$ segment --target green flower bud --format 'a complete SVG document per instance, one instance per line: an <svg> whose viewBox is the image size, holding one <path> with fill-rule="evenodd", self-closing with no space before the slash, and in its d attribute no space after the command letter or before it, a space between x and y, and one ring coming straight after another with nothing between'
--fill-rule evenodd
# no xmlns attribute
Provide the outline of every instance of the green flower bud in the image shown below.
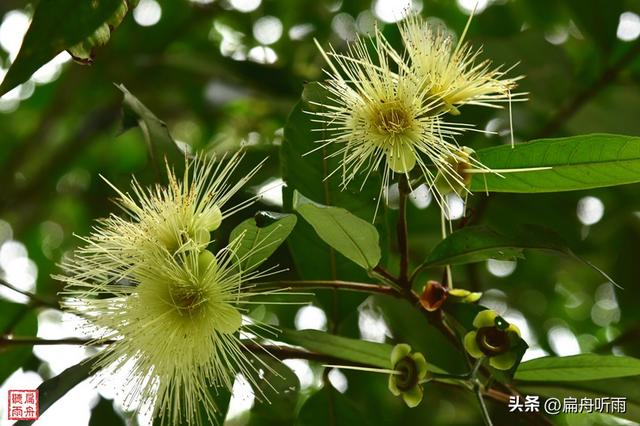
<svg viewBox="0 0 640 426"><path fill-rule="evenodd" d="M411 144L401 144L392 148L387 154L387 163L392 170L397 173L406 173L410 171L415 167L417 159L416 154L410 145Z"/></svg>
<svg viewBox="0 0 640 426"><path fill-rule="evenodd" d="M193 234L192 236L193 240L198 246L207 245L211 241L211 237L210 233L207 229L203 228L198 228Z"/></svg>
<svg viewBox="0 0 640 426"><path fill-rule="evenodd" d="M198 219L198 225L204 228L209 231L214 231L220 227L222 220L222 213L219 207L214 205L213 207L201 213Z"/></svg>
<svg viewBox="0 0 640 426"><path fill-rule="evenodd" d="M217 260L214 254L207 250L203 250L198 256L198 272L201 276L213 270L217 270L218 265Z"/></svg>
<svg viewBox="0 0 640 426"><path fill-rule="evenodd" d="M472 175L464 171L472 167L470 159L475 151L467 146L462 146L455 156L450 156L444 160L450 165L449 173L443 174L443 172L439 172L434 182L437 191L441 194L455 193L461 195L465 193L471 184ZM450 175L450 173L455 173L455 177ZM444 169L444 166L439 169Z"/></svg>

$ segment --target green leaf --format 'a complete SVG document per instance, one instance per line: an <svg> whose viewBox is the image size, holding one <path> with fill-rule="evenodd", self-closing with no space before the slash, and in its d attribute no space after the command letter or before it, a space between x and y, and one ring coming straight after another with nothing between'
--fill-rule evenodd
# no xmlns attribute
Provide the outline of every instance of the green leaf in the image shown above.
<svg viewBox="0 0 640 426"><path fill-rule="evenodd" d="M230 236L230 242L243 235L235 255L241 258L248 256L242 262L242 270L247 271L255 269L274 253L277 248L284 242L294 228L297 221L296 216L291 214L281 214L269 212L258 212L254 218L247 219L234 228Z"/></svg>
<svg viewBox="0 0 640 426"><path fill-rule="evenodd" d="M640 182L640 138L636 137L610 134L591 134L557 139L541 139L522 144L518 144L513 148L507 145L478 150L477 155L478 160L490 169L508 169L542 167L553 167L550 169L525 172L502 173L503 178L492 174L477 174L472 177L471 191L479 191L529 193L569 191L611 186Z"/></svg>
<svg viewBox="0 0 640 426"><path fill-rule="evenodd" d="M38 387L39 395L39 414L40 416L57 401L69 391L94 373L94 367L98 357L92 357L63 371L59 375L45 381ZM14 424L17 426L24 426L33 424L34 421L19 421Z"/></svg>
<svg viewBox="0 0 640 426"><path fill-rule="evenodd" d="M299 415L295 424L297 426L327 426L325 425L337 426L370 425L366 418L356 405L329 385L323 388L311 396L302 407Z"/></svg>
<svg viewBox="0 0 640 426"><path fill-rule="evenodd" d="M184 154L180 149L168 130L166 123L161 120L128 90L124 85L120 84L115 86L124 94L123 103L123 130L125 131L137 125L141 130L145 139L150 157L154 165L161 165L165 156L170 160L173 159L184 158Z"/></svg>
<svg viewBox="0 0 640 426"><path fill-rule="evenodd" d="M34 336L37 331L37 316L35 311L31 309L26 305L9 302L2 300L0 303L0 331L2 335L7 334L11 334L19 336ZM31 346L21 345L9 346L3 349L0 344L0 356L2 360L0 364L0 383L2 383L30 357L32 350Z"/></svg>
<svg viewBox="0 0 640 426"><path fill-rule="evenodd" d="M40 0L33 16L32 22L23 40L21 48L0 87L0 96L27 80L33 73L59 53L77 44L91 35L112 16L122 4L122 0L94 0L88 1L66 0Z"/></svg>
<svg viewBox="0 0 640 426"><path fill-rule="evenodd" d="M365 364L386 369L391 368L390 363L390 358L393 347L387 344L348 338L316 330L301 330L299 331L286 329L278 336L278 340L294 345L303 347L309 351L331 356L347 361Z"/></svg>
<svg viewBox="0 0 640 426"><path fill-rule="evenodd" d="M524 249L531 249L559 253L573 258L587 265L596 271L613 284L618 285L605 272L589 262L576 255L556 232L548 228L537 225L522 225L514 231L510 237L501 234L485 226L477 226L467 227L454 232L436 246L428 256L422 267L435 267L447 265L454 265L472 263L492 259L503 259L521 257Z"/></svg>
<svg viewBox="0 0 640 426"><path fill-rule="evenodd" d="M592 399L599 398L621 397L626 398L626 412L622 413L615 413L615 416L628 419L636 422L640 417L640 376L632 377L585 381L575 381L541 382L519 381L515 384L518 391L525 395L538 395L544 397L552 397L561 399L570 397L576 398L579 402L581 398L588 398Z"/></svg>
<svg viewBox="0 0 640 426"><path fill-rule="evenodd" d="M510 259L523 257L523 244L519 244L512 238L506 237L485 226L472 226L454 232L435 246L425 261L424 266L429 267L464 264L478 262L490 259Z"/></svg>
<svg viewBox="0 0 640 426"><path fill-rule="evenodd" d="M294 208L314 229L320 238L337 251L363 268L369 270L373 269L380 262L381 254L378 231L372 224L352 214L343 208L320 205L311 201L296 193L294 197Z"/></svg>
<svg viewBox="0 0 640 426"><path fill-rule="evenodd" d="M546 357L535 359L522 363L516 373L515 378L522 381L568 381L593 380L632 376L640 376L640 360L635 358L622 356L586 354L563 357Z"/></svg>

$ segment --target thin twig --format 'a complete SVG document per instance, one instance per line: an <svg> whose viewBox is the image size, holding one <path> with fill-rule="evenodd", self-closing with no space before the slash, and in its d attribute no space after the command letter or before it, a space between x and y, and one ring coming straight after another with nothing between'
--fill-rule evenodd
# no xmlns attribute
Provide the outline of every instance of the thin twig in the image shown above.
<svg viewBox="0 0 640 426"><path fill-rule="evenodd" d="M44 306L49 307L55 309L60 309L59 304L52 301L46 299L38 295L25 290L20 289L9 283L3 279L0 278L0 285L8 288L27 297L31 300L34 305L39 306Z"/></svg>
<svg viewBox="0 0 640 426"><path fill-rule="evenodd" d="M486 426L493 426L488 410L484 401L482 392L480 388L481 387L477 387L474 392L476 398L480 405L483 418L484 422Z"/></svg>
<svg viewBox="0 0 640 426"><path fill-rule="evenodd" d="M33 346L69 345L98 346L115 343L115 340L106 340L100 341L96 339L78 338L74 337L57 339L48 339L33 337L24 337L18 336L9 338L5 336L0 338L0 348L4 346L18 346L22 345Z"/></svg>
<svg viewBox="0 0 640 426"><path fill-rule="evenodd" d="M373 269L373 273L374 272L390 282L396 284L398 284L398 278L394 276L384 268L379 265L374 268Z"/></svg>
<svg viewBox="0 0 640 426"><path fill-rule="evenodd" d="M399 212L397 226L398 249L400 254L400 263L399 284L404 288L410 288L411 283L408 278L409 258L408 234L406 214L407 206L407 199L410 191L406 175L402 174L399 180Z"/></svg>

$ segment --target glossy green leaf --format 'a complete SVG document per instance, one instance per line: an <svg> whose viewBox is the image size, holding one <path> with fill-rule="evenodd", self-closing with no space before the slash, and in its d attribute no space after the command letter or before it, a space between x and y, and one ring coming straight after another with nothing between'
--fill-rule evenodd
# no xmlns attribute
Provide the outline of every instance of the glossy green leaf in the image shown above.
<svg viewBox="0 0 640 426"><path fill-rule="evenodd" d="M343 208L327 206L314 203L298 194L294 194L294 208L314 229L321 239L337 251L363 268L369 270L373 269L380 262L381 254L378 231L372 224L352 214Z"/></svg>
<svg viewBox="0 0 640 426"><path fill-rule="evenodd" d="M40 416L49 408L69 391L94 373L94 368L97 361L97 357L93 357L73 366L68 368L58 375L50 379L46 380L37 388L39 392L39 414ZM17 426L25 426L33 424L34 421L19 421L14 424Z"/></svg>
<svg viewBox="0 0 640 426"><path fill-rule="evenodd" d="M563 357L545 357L531 360L521 364L515 376L516 380L529 381L568 381L593 380L632 376L640 376L640 359L622 356L586 354Z"/></svg>
<svg viewBox="0 0 640 426"><path fill-rule="evenodd" d="M474 226L464 228L453 233L436 245L425 261L425 267L431 267L462 264L478 262L490 259L512 259L518 257L523 257L523 244L517 244L514 239L504 236L485 226Z"/></svg>
<svg viewBox="0 0 640 426"><path fill-rule="evenodd" d="M347 361L361 363L381 368L390 368L390 357L393 346L386 344L348 338L316 330L283 330L277 339L284 342L305 348L310 351L335 357Z"/></svg>
<svg viewBox="0 0 640 426"><path fill-rule="evenodd" d="M200 424L215 424L222 423L222 419L224 419L227 413L231 394L229 390L223 387L218 387L211 386L207 389L219 411L214 414L209 412L202 400L198 399L196 402L198 413L196 414L201 420ZM160 416L156 416L153 420L153 426L162 426L169 423L171 418L171 412L167 411L164 419ZM189 423L183 418L179 423L172 423L176 426L190 426L194 423ZM213 414L216 419L210 419L209 416Z"/></svg>
<svg viewBox="0 0 640 426"><path fill-rule="evenodd" d="M33 73L59 53L84 40L111 17L122 4L122 0L97 0L87 1L65 0L40 0L35 10L31 24L24 38L18 55L8 71L0 87L0 96L27 80Z"/></svg>
<svg viewBox="0 0 640 426"><path fill-rule="evenodd" d="M230 242L241 236L242 236L236 255L242 259L242 270L247 271L255 269L274 253L277 248L285 241L293 229L297 221L296 216L291 214L281 214L269 212L258 212L255 217L244 221L231 231Z"/></svg>
<svg viewBox="0 0 640 426"><path fill-rule="evenodd" d="M490 169L502 170L541 167L551 167L551 169L525 172L502 173L502 177L492 174L477 174L472 178L471 191L477 191L529 193L568 191L619 185L640 182L640 138L636 137L610 134L592 134L554 139L542 139L516 145L513 149L507 145L478 150L477 159Z"/></svg>
<svg viewBox="0 0 640 426"><path fill-rule="evenodd" d="M422 266L427 267L473 263L490 259L505 259L517 257L523 257L523 250L528 249L559 253L573 258L587 265L592 268L613 284L618 285L605 272L589 262L576 255L556 232L548 228L537 225L522 225L509 236L501 234L485 226L477 226L467 227L454 232L436 246L429 255Z"/></svg>

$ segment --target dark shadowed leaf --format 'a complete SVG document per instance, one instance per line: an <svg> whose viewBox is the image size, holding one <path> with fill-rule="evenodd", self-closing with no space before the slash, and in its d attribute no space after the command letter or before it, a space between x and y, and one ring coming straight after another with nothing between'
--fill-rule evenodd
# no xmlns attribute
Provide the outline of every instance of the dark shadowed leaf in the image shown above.
<svg viewBox="0 0 640 426"><path fill-rule="evenodd" d="M0 300L0 331L2 335L7 334L26 337L35 335L37 331L37 313L26 305ZM1 384L30 357L32 350L31 346L21 345L13 345L4 347L0 346L0 379Z"/></svg>
<svg viewBox="0 0 640 426"><path fill-rule="evenodd" d="M123 93L123 130L125 131L137 125L141 130L146 141L150 157L154 165L162 167L163 162L165 157L169 160L171 165L173 159L184 158L184 154L180 149L168 130L166 123L161 120L127 89L124 85L120 84L115 86Z"/></svg>
<svg viewBox="0 0 640 426"><path fill-rule="evenodd" d="M95 372L93 371L97 358L93 357L73 366L68 368L58 375L45 381L38 387L39 395L39 414L41 415L49 408L69 391L77 385L89 377ZM31 425L35 421L18 421L15 425L24 426Z"/></svg>
<svg viewBox="0 0 640 426"><path fill-rule="evenodd" d="M100 397L100 400L97 405L92 408L89 426L124 426L125 422L123 418L114 411L113 401Z"/></svg>
<svg viewBox="0 0 640 426"><path fill-rule="evenodd" d="M27 80L39 68L64 50L80 42L89 36L100 26L111 17L122 3L122 0L95 0L87 1L65 0L40 0L34 13L32 22L25 36L19 53L0 86L0 96Z"/></svg>
<svg viewBox="0 0 640 426"><path fill-rule="evenodd" d="M490 259L505 259L517 257L522 257L523 250L528 249L559 253L573 258L587 265L592 268L613 284L617 285L607 274L594 265L578 256L572 251L555 231L539 225L522 225L509 236L503 235L485 226L466 227L453 233L438 244L428 256L423 266L428 267L473 263Z"/></svg>

